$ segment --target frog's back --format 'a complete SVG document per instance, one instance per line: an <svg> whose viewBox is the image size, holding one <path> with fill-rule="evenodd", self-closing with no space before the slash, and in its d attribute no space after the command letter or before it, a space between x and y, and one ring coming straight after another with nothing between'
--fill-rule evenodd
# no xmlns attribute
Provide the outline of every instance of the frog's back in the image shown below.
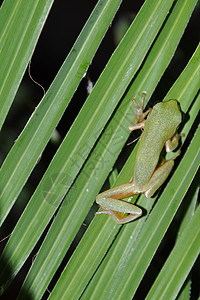
<svg viewBox="0 0 200 300"><path fill-rule="evenodd" d="M134 182L137 187L142 187L148 182L154 171L158 163L161 151L164 146L165 142L171 138L176 132L177 128L181 122L181 113L178 104L176 100L171 100L159 103L154 106L152 111L149 115L145 123L144 128L138 149L136 159L134 170Z"/></svg>

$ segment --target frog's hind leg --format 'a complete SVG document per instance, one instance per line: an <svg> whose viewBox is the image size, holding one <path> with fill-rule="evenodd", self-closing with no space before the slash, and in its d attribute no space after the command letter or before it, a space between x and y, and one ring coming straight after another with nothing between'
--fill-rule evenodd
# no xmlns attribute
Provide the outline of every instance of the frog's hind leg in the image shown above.
<svg viewBox="0 0 200 300"><path fill-rule="evenodd" d="M145 189L145 195L148 199L149 198L157 191L167 178L169 175L174 165L174 162L175 158L181 153L179 153L172 158L159 166L154 172L148 183L146 184Z"/></svg>
<svg viewBox="0 0 200 300"><path fill-rule="evenodd" d="M131 221L137 218L142 215L142 210L138 207L134 205L131 203L121 200L122 199L129 197L134 194L135 194L134 187L133 183L131 182L113 188L100 194L96 196L96 202L104 209L100 211L95 214L108 214L119 224L123 224Z"/></svg>
<svg viewBox="0 0 200 300"><path fill-rule="evenodd" d="M134 220L142 215L142 210L138 207L133 205L134 207L134 213L125 213L119 212L112 210L104 208L104 210L95 213L98 214L109 214L112 218L113 220L119 224L124 224L130 222ZM138 211L138 213L136 213L136 208Z"/></svg>

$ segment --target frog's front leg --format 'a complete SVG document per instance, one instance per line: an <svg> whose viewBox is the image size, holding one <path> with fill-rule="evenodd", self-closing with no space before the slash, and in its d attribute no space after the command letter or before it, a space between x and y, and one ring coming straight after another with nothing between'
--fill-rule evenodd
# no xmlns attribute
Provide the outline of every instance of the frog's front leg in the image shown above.
<svg viewBox="0 0 200 300"><path fill-rule="evenodd" d="M150 108L145 112L143 112L144 101L146 94L146 92L143 92L142 95L142 100L140 105L138 105L135 99L132 99L132 101L135 105L136 107L136 112L135 117L129 126L129 130L133 131L138 129L142 129L144 128L145 118L149 113L152 109Z"/></svg>
<svg viewBox="0 0 200 300"><path fill-rule="evenodd" d="M96 196L96 201L103 209L103 210L96 213L97 214L108 214L119 224L123 224L131 221L137 218L142 215L142 210L138 207L130 203L126 202L122 200L121 199L132 196L134 194L139 193L136 190L133 182L130 182L113 188L100 194Z"/></svg>

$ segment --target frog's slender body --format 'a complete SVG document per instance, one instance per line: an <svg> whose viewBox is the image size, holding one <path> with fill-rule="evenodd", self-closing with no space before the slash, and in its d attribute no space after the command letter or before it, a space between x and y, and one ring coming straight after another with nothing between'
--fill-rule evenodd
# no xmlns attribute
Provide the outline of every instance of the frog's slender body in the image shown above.
<svg viewBox="0 0 200 300"><path fill-rule="evenodd" d="M144 130L141 137L139 147L137 153L135 165L134 170L134 184L140 188L144 186L149 180L155 169L157 165L159 160L160 154L166 142L170 140L176 133L177 128L181 121L181 114L176 100L171 100L159 103L155 105L149 115L144 125ZM178 141L176 145L178 147Z"/></svg>
<svg viewBox="0 0 200 300"><path fill-rule="evenodd" d="M165 146L167 152L173 151L178 145L178 141L179 135L176 134L177 129L181 121L181 113L178 104L176 100L167 100L169 101L157 103L152 109L143 114L142 108L136 104L137 108L136 118L129 127L130 130L135 130L139 128L144 128L138 149L135 162L133 178L131 182L113 188L98 195L96 201L104 210L97 213L105 213L110 215L117 223L121 224L129 222L139 217L142 213L141 209L130 203L123 201L122 199L138 193L144 193L147 198L151 197L167 178L174 164L174 160L177 155L171 159L158 166L161 152L164 146ZM149 114L146 120L144 120L145 116L149 113Z"/></svg>

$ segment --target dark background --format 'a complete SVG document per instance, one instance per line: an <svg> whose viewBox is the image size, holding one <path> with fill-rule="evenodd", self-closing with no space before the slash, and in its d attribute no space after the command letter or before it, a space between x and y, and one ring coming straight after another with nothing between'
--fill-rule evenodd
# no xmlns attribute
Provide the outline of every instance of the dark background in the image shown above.
<svg viewBox="0 0 200 300"><path fill-rule="evenodd" d="M38 82L47 90L56 75L94 7L97 1L85 1L77 0L71 1L55 0L31 60L30 72L32 77ZM35 189L57 149L60 143L70 127L87 96L87 80L85 77L80 84L73 98L57 128L60 136L57 142L49 142L44 152L41 160L31 175L6 221L0 233L1 235L0 239L10 234L31 195ZM43 90L32 81L27 71L26 71L13 105L9 113L4 126L0 135L0 164L2 162L28 120L32 112L43 96ZM196 48L199 41L199 14L200 10L198 5L188 25L173 59L171 63L160 82L152 98L156 100L161 100L187 63ZM118 12L90 66L88 72L90 79L95 83L107 62L110 56L117 45L116 38L116 27L122 19L130 23L139 10L144 1L138 1L124 0ZM18 275L11 286L1 299L15 299L21 284L31 263L31 259L29 259ZM0 243L0 251L4 247L5 241ZM32 257L37 251L35 248Z"/></svg>

